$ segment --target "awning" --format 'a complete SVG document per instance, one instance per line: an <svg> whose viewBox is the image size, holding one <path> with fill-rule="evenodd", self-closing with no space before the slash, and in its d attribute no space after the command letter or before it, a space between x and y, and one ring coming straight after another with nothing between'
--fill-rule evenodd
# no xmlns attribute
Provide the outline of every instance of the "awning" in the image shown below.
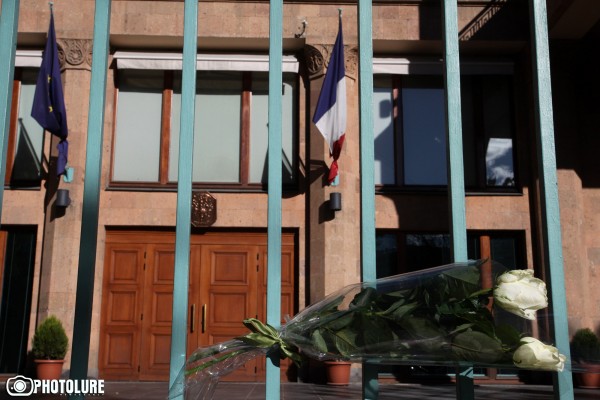
<svg viewBox="0 0 600 400"><path fill-rule="evenodd" d="M443 73L443 68L442 59L426 58L373 58L373 74L392 74L405 75L409 74L430 75L439 75ZM461 62L461 73L472 75L482 74L489 75L509 75L514 73L514 63L511 61L498 60L500 61L479 61L473 60Z"/></svg>
<svg viewBox="0 0 600 400"><path fill-rule="evenodd" d="M16 50L15 59L15 67L40 67L42 59L42 50Z"/></svg>
<svg viewBox="0 0 600 400"><path fill-rule="evenodd" d="M228 54L197 54L197 70L204 70L239 71L269 71L268 55ZM114 55L118 69L142 69L165 70L182 70L182 53L149 53L117 51ZM298 72L298 60L293 56L283 56L282 72Z"/></svg>

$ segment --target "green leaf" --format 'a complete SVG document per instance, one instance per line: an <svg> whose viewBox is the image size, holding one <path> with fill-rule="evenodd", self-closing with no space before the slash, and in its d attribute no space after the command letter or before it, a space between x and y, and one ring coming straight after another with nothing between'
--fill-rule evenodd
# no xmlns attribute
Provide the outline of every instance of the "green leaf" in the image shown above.
<svg viewBox="0 0 600 400"><path fill-rule="evenodd" d="M260 333L253 332L244 336L236 337L240 340L249 345L261 348L269 348L279 342L268 336L266 336Z"/></svg>
<svg viewBox="0 0 600 400"><path fill-rule="evenodd" d="M353 328L358 334L356 340L357 346L361 347L363 346L367 348L372 347L378 347L386 343L393 341L393 334L385 319L374 315L360 314L360 317L355 319L356 323Z"/></svg>
<svg viewBox="0 0 600 400"><path fill-rule="evenodd" d="M350 304L350 308L360 308L365 307L370 304L373 299L377 296L377 291L371 287L367 287L360 291L354 298Z"/></svg>
<svg viewBox="0 0 600 400"><path fill-rule="evenodd" d="M475 325L472 323L466 323L468 324L463 324L457 327L451 332L450 331L449 335L454 335L465 330L472 328Z"/></svg>
<svg viewBox="0 0 600 400"><path fill-rule="evenodd" d="M265 335L274 337L278 337L278 333L276 329L269 325L263 323L259 320L255 318L250 318L243 321L243 323L247 328L253 332L256 332Z"/></svg>
<svg viewBox="0 0 600 400"><path fill-rule="evenodd" d="M490 313L486 308L481 308L475 313L467 313L457 314L457 318L458 317L467 321L477 326L478 330L492 337L496 336L495 332L496 328Z"/></svg>
<svg viewBox="0 0 600 400"><path fill-rule="evenodd" d="M321 309L319 310L318 315L321 315L329 313L333 311L338 311L338 307L343 301L345 297L344 295L339 296L333 300L327 302L325 306Z"/></svg>
<svg viewBox="0 0 600 400"><path fill-rule="evenodd" d="M416 317L414 318L409 318L403 321L403 326L413 337L421 339L426 339L437 338L442 336L442 331L440 331L439 327L430 320L425 318L420 318Z"/></svg>
<svg viewBox="0 0 600 400"><path fill-rule="evenodd" d="M479 285L480 279L480 274L478 269L474 266L467 267L461 267L450 269L444 272L443 275L450 277L456 280L465 282L471 285Z"/></svg>
<svg viewBox="0 0 600 400"><path fill-rule="evenodd" d="M326 323L324 326L326 329L330 329L336 331L343 329L351 323L353 318L353 313L349 312L346 312L338 317Z"/></svg>
<svg viewBox="0 0 600 400"><path fill-rule="evenodd" d="M401 298L408 298L411 296L412 290L413 289L402 289L404 290L393 291L395 292L390 292L385 294L384 297Z"/></svg>
<svg viewBox="0 0 600 400"><path fill-rule="evenodd" d="M493 363L499 360L505 355L500 342L493 338L481 332L471 330L467 330L455 336L454 340L452 342L452 350L459 360L480 362L487 363Z"/></svg>
<svg viewBox="0 0 600 400"><path fill-rule="evenodd" d="M319 330L314 330L311 336L312 336L312 341L316 349L323 353L327 353L328 352L328 348L325 340L323 336Z"/></svg>
<svg viewBox="0 0 600 400"><path fill-rule="evenodd" d="M415 310L419 307L419 304L415 302L407 304L397 308L393 313L392 315L395 321L398 321L405 317L408 314Z"/></svg>
<svg viewBox="0 0 600 400"><path fill-rule="evenodd" d="M285 347L282 347L281 350L284 356L289 358L299 367L301 366L303 362L303 358L300 354Z"/></svg>
<svg viewBox="0 0 600 400"><path fill-rule="evenodd" d="M515 347L520 344L521 334L513 327L509 325L505 324L501 324L496 327L495 333L497 337L506 345L510 347Z"/></svg>
<svg viewBox="0 0 600 400"><path fill-rule="evenodd" d="M345 329L340 331L335 334L335 345L341 355L348 357L356 353L358 349L356 343L357 332L351 329Z"/></svg>

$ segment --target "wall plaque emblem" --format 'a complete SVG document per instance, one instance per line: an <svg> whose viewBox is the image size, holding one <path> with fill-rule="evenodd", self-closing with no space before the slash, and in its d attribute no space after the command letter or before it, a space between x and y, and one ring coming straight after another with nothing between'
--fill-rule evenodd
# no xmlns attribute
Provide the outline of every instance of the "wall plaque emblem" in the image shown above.
<svg viewBox="0 0 600 400"><path fill-rule="evenodd" d="M209 192L196 192L198 191L192 193L191 214L191 224L195 227L210 227L216 222L217 214L217 201Z"/></svg>

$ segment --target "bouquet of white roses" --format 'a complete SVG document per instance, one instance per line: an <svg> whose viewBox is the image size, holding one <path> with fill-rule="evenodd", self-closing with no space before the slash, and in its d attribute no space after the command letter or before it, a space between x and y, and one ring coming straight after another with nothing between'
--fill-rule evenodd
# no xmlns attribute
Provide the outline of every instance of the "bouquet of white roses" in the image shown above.
<svg viewBox="0 0 600 400"><path fill-rule="evenodd" d="M559 371L564 368L565 358L555 347L547 345L528 335L526 325L498 317L504 310L529 320L535 319L535 311L548 306L545 283L534 277L531 270L516 270L499 273L494 288L482 288L481 262L452 264L348 286L305 309L278 330L253 318L243 322L252 332L246 335L218 345L199 349L192 354L171 390L170 395L186 394L186 398L210 399L219 377L230 372L252 358L270 352L277 352L283 358L288 357L300 364L303 356L321 360L370 361L380 363L457 366L466 365L513 367Z"/></svg>

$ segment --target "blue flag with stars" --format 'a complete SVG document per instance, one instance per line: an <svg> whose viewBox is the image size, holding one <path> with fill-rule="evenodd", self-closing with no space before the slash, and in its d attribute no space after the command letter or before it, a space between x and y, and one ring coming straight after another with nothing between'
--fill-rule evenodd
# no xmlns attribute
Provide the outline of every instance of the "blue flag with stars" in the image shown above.
<svg viewBox="0 0 600 400"><path fill-rule="evenodd" d="M68 132L66 113L63 94L57 46L54 25L53 14L51 10L49 31L35 90L31 115L44 129L59 137L61 140L58 145L57 175L64 174L66 168L68 152L68 144L67 140Z"/></svg>

